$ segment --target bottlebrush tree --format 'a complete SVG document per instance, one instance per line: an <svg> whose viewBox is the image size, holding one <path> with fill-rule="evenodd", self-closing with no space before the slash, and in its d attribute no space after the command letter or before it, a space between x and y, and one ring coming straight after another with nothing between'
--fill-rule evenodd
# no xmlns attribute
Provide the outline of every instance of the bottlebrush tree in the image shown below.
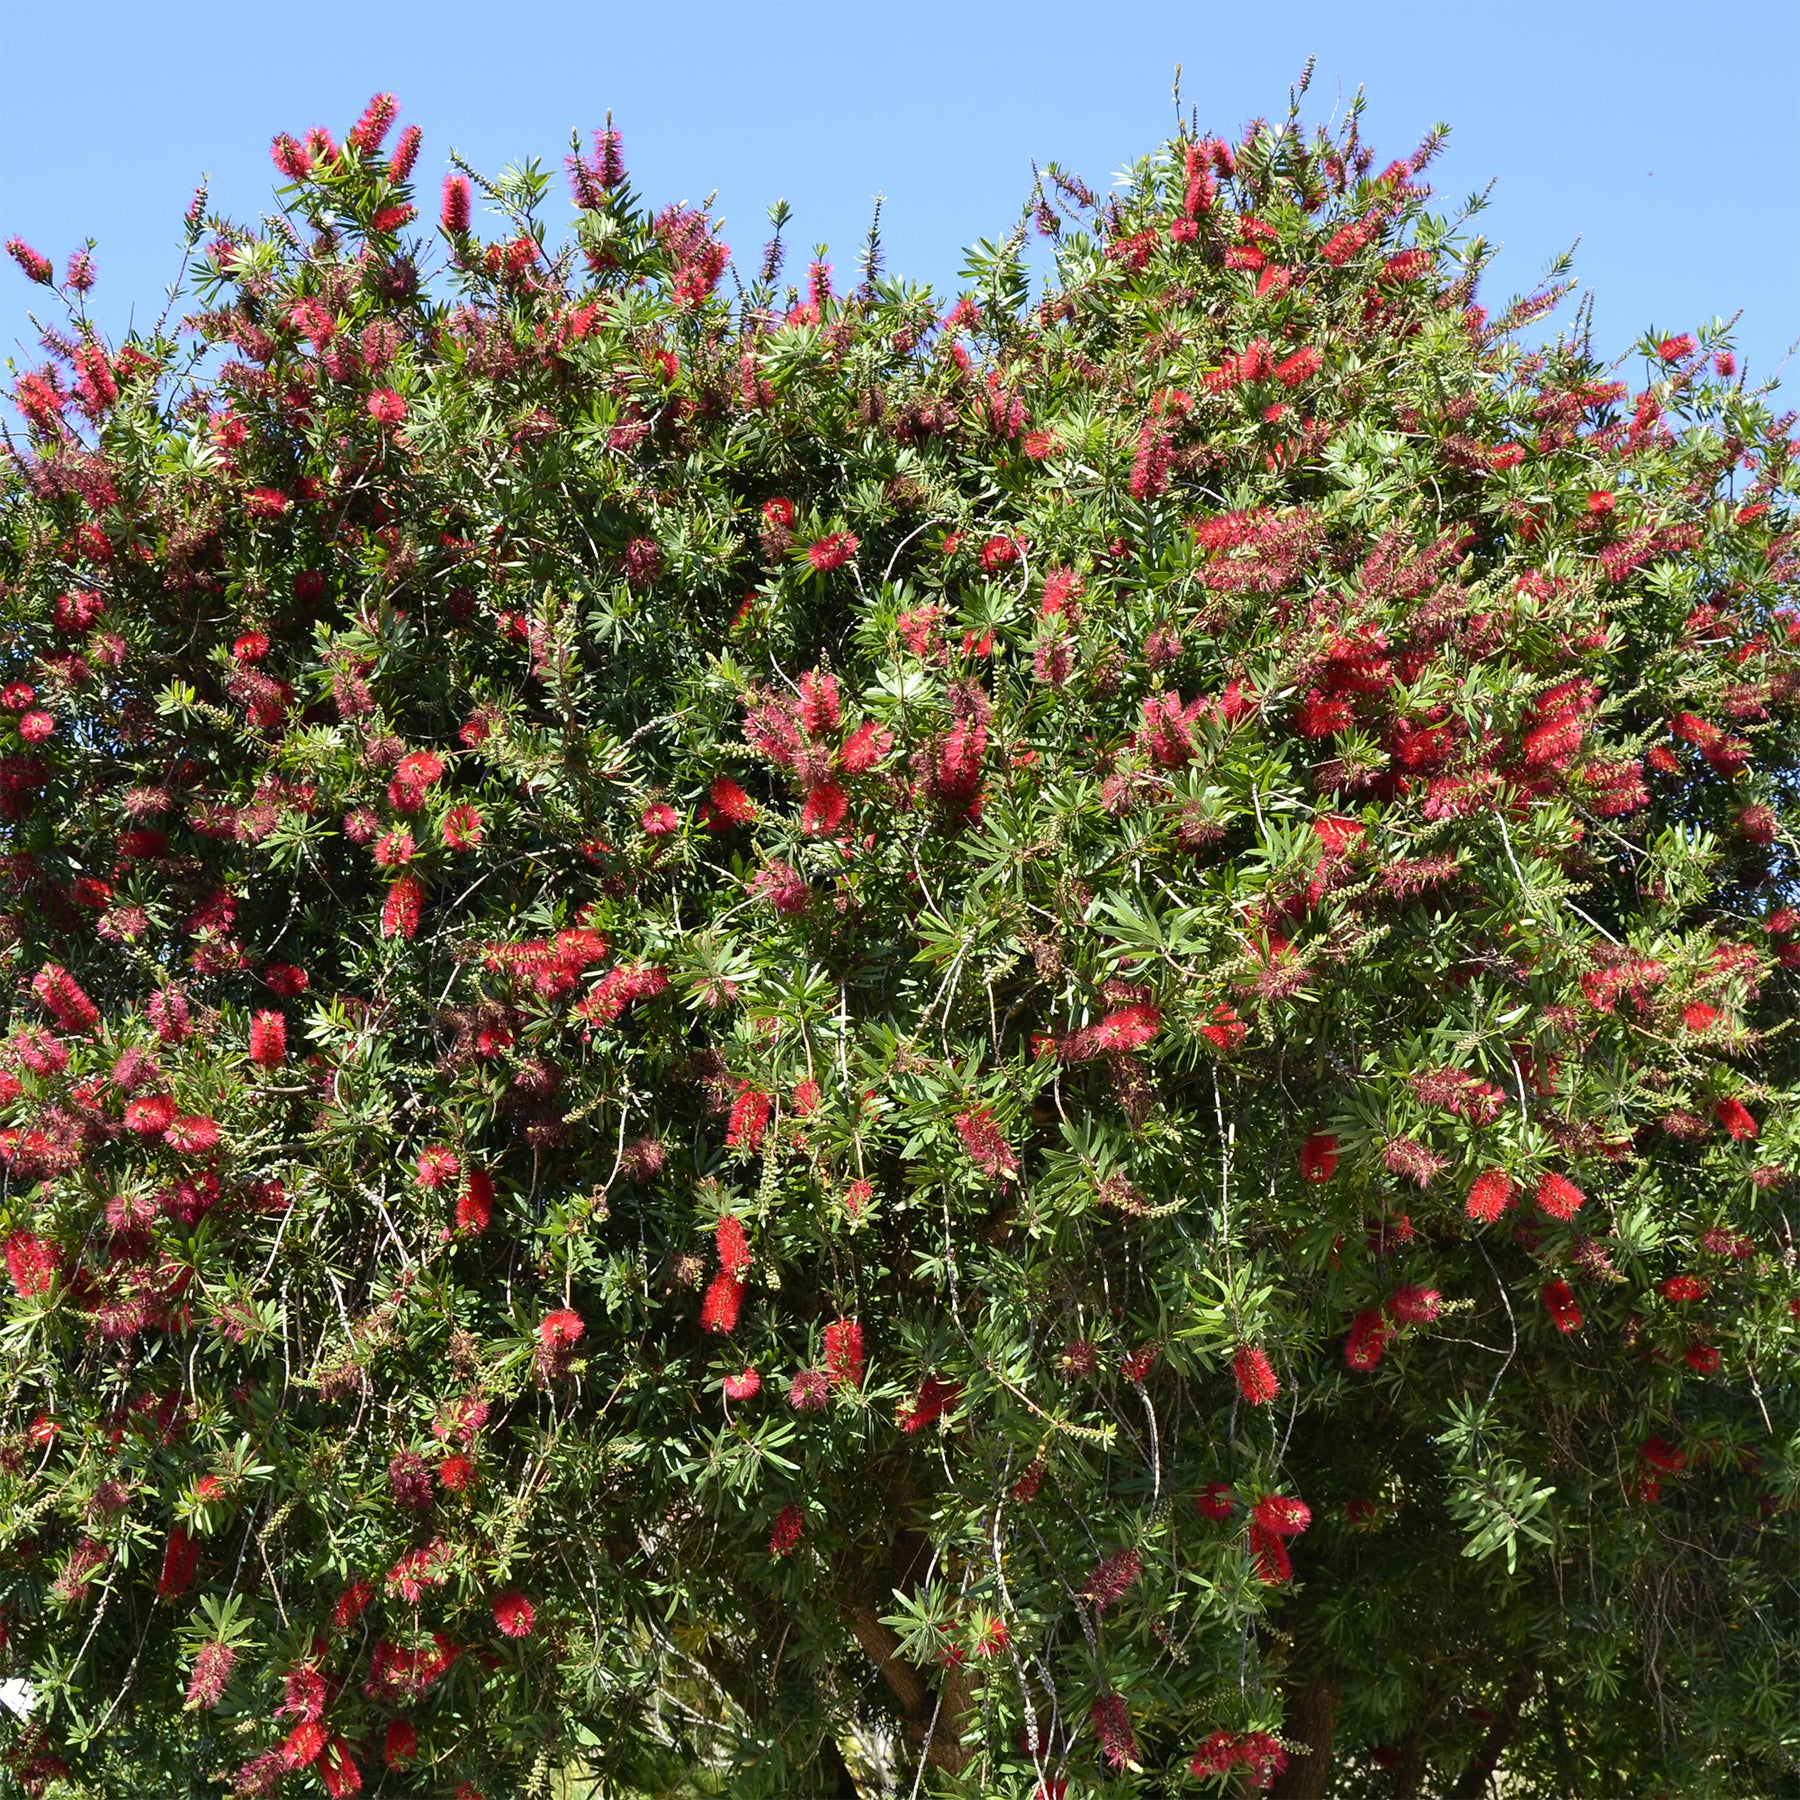
<svg viewBox="0 0 1800 1800"><path fill-rule="evenodd" d="M1487 249L1422 183L1439 138L1378 169L1353 110L1333 134L1285 119L1165 143L1105 199L1052 168L1009 237L976 248L953 306L863 264L782 287L782 231L739 280L708 214L639 200L611 126L570 158L573 234L548 231L552 177L534 164L416 196L418 138L383 95L347 136L278 137L279 209L253 228L190 209L189 316L109 344L85 312L94 264L11 249L45 300L44 365L17 375L0 560L7 1032L0 1067L6 1308L0 1381L0 1674L30 1684L5 1755L26 1792L440 1795L876 1792L952 1795L1447 1795L1728 1796L1800 1792L1800 1439L1793 811L1800 691L1794 423L1737 376L1725 328L1654 333L1613 364L1577 329L1528 347L1560 284L1486 314L1474 296ZM1024 260L1035 229L1055 266L1035 293Z"/></svg>

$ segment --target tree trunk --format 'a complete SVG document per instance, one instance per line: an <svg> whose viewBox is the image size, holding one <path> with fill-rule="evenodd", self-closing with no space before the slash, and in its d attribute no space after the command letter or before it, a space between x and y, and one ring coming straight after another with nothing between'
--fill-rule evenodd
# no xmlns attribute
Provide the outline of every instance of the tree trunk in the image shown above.
<svg viewBox="0 0 1800 1800"><path fill-rule="evenodd" d="M1447 1796L1447 1800L1481 1800L1508 1744L1517 1730L1522 1709L1535 1684L1536 1666L1528 1662L1513 1674L1504 1692L1500 1710L1475 1755Z"/></svg>
<svg viewBox="0 0 1800 1800"><path fill-rule="evenodd" d="M935 1698L917 1669L898 1654L899 1638L883 1621L872 1605L862 1602L846 1605L845 1616L853 1633L899 1702L917 1740L923 1742L929 1762L953 1775L965 1768L970 1754L960 1743L969 1705L969 1678L959 1668L948 1671Z"/></svg>
<svg viewBox="0 0 1800 1800"><path fill-rule="evenodd" d="M821 1780L819 1791L825 1800L863 1800L836 1740L828 1730L822 1740L818 1758Z"/></svg>
<svg viewBox="0 0 1800 1800"><path fill-rule="evenodd" d="M1339 1699L1334 1689L1322 1679L1314 1679L1302 1692L1284 1720L1282 1736L1305 1749L1291 1752L1288 1769L1278 1777L1270 1791L1271 1800L1323 1800L1332 1774L1334 1722Z"/></svg>

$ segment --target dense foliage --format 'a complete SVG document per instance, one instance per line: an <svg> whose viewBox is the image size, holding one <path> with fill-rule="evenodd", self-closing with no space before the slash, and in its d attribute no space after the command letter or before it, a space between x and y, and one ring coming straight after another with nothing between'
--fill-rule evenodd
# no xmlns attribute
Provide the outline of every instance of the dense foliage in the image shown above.
<svg viewBox="0 0 1800 1800"><path fill-rule="evenodd" d="M110 346L86 319L92 261L12 253L55 303L43 367L19 373L0 542L0 789L8 1030L0 1056L6 1309L0 1371L0 1673L32 1685L6 1764L27 1792L476 1795L618 1792L1037 1794L1480 1794L1707 1796L1800 1793L1800 1481L1792 829L1800 671L1793 425L1738 379L1724 328L1647 339L1614 368L1575 330L1537 349L1518 341L1565 290L1481 309L1482 240L1429 208L1420 152L1377 170L1353 110L1335 135L1259 120L1234 144L1184 133L1103 200L1052 167L1010 238L972 252L955 308L881 273L875 232L853 283L818 261L784 291L781 232L740 283L708 215L639 201L610 128L571 158L573 238L546 234L544 171L449 177L435 237L414 214L417 135L382 96L346 138L276 139L280 209L252 228L191 209L188 316Z"/></svg>

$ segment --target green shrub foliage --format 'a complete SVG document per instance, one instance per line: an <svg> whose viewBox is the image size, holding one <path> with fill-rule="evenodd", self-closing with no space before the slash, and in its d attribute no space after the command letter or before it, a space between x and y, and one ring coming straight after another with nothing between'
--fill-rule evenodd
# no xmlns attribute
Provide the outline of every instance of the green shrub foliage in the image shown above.
<svg viewBox="0 0 1800 1800"><path fill-rule="evenodd" d="M1474 299L1487 246L1427 203L1434 148L1379 169L1357 132L1258 121L1237 143L1180 135L1104 199L1052 168L1005 241L977 246L953 308L862 259L782 286L782 237L737 270L706 212L641 202L610 128L570 159L574 232L548 236L549 172L454 173L415 217L416 128L395 139L383 96L344 141L277 139L280 209L252 228L191 209L186 315L108 345L86 318L92 264L13 254L54 306L43 367L19 373L0 551L5 1330L0 1375L0 1669L33 1689L6 1754L28 1792L475 1795L650 1791L845 1794L881 1760L916 1794L1476 1794L1497 1764L1514 1794L1787 1794L1800 1767L1793 1021L1797 642L1793 425L1737 376L1725 328L1650 337L1608 365L1576 328L1531 348L1561 280L1491 316Z"/></svg>

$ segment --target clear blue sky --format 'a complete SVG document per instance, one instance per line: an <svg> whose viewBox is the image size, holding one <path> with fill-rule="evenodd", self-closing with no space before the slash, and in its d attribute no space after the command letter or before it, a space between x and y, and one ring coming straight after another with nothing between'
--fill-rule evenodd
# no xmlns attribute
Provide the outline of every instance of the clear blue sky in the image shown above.
<svg viewBox="0 0 1800 1800"><path fill-rule="evenodd" d="M636 184L654 202L718 193L728 237L747 262L766 234L765 206L780 195L793 204L795 249L824 239L847 272L880 190L890 270L951 284L964 244L1006 231L1030 182L1030 159L1057 160L1098 186L1169 132L1174 65L1203 125L1236 132L1251 115L1278 112L1308 53L1319 59L1310 103L1323 116L1361 85L1369 96L1365 133L1385 156L1406 153L1439 118L1455 129L1434 176L1442 203L1496 180L1484 229L1506 247L1484 293L1490 304L1534 282L1548 257L1581 236L1577 270L1595 290L1601 347L1621 350L1646 324L1674 330L1741 309L1740 342L1753 373L1774 370L1800 335L1800 0L1458 4L1014 4L1009 1L598 5L394 0L103 4L0 0L0 225L62 261L86 234L98 238L95 312L106 330L153 314L178 262L180 213L203 170L226 211L253 218L275 179L266 151L272 133L324 122L340 135L373 91L391 89L427 134L421 171L434 188L450 146L488 169L533 155L559 163L572 127L590 130L613 108ZM38 356L24 312L34 293L9 264L0 269L0 355Z"/></svg>

